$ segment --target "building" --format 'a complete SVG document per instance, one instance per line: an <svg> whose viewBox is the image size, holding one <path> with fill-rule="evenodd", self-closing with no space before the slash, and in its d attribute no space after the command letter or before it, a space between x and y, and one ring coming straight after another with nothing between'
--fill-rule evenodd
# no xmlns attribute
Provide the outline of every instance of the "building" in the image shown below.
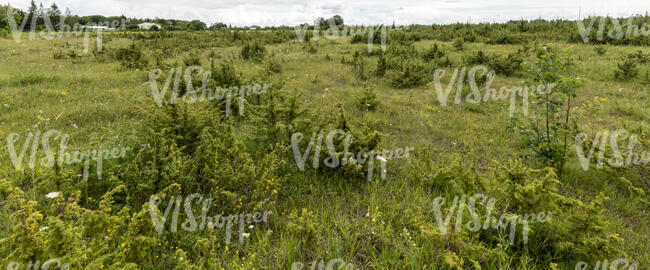
<svg viewBox="0 0 650 270"><path fill-rule="evenodd" d="M145 30L149 30L154 26L156 26L157 29L161 29L161 27L160 25L155 23L146 22L144 23L138 24L139 29Z"/></svg>
<svg viewBox="0 0 650 270"><path fill-rule="evenodd" d="M112 31L116 30L116 28L112 28L105 26L88 25L86 26L81 26L82 29L89 29L99 31Z"/></svg>

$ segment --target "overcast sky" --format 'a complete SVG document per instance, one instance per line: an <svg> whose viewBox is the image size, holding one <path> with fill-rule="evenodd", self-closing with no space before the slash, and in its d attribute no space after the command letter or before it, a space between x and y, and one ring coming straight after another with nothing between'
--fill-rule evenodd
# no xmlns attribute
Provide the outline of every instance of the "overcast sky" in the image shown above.
<svg viewBox="0 0 650 270"><path fill-rule="evenodd" d="M306 22L312 22L315 17L328 17L339 13L344 19L346 24L391 24L394 20L396 24L422 24L464 22L500 22L512 19L532 19L541 17L547 19L563 18L577 19L580 8L582 16L595 14L599 15L626 16L634 14L643 14L650 9L650 0L471 0L362 0L358 1L340 0L317 1L291 0L153 0L146 1L130 0L101 0L97 1L79 0L55 0L60 9L69 8L73 14L84 15L124 15L128 17L149 18L198 19L207 23L222 22L238 26L253 25L295 25ZM9 0L8 3L14 7L26 9L30 0ZM53 0L42 1L45 6L49 7Z"/></svg>

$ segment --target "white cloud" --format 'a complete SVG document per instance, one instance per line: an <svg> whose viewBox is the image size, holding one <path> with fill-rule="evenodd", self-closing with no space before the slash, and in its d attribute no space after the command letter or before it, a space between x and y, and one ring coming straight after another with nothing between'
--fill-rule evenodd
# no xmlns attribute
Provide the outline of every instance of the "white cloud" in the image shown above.
<svg viewBox="0 0 650 270"><path fill-rule="evenodd" d="M336 14L341 15L347 24L389 24L394 21L398 24L407 24L416 23L421 24L467 22L501 22L513 19L532 19L541 17L547 19L563 18L576 20L580 8L582 16L595 15L628 16L634 14L642 14L650 10L650 0L623 0L619 1L603 0L530 0L526 1L504 0L396 0L361 0L357 1L329 0L306 1L298 0L222 0L218 1L202 0L160 0L148 1L114 0L91 1L81 0L61 0L55 1L61 9L70 8L73 14L86 15L102 14L106 16L123 14L128 17L149 18L198 19L207 23L222 22L238 26L249 25L294 25L311 21L318 17L329 17ZM9 0L9 5L26 10L30 0ZM43 1L44 6L51 6L52 0Z"/></svg>

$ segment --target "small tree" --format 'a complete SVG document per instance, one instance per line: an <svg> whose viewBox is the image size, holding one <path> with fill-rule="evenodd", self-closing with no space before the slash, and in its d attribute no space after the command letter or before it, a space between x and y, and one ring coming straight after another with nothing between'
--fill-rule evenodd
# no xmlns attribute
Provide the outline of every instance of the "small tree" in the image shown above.
<svg viewBox="0 0 650 270"><path fill-rule="evenodd" d="M528 72L533 77L525 82L530 87L543 87L537 91L544 90L538 95L533 95L535 107L533 108L534 119L529 119L528 123L515 125L514 129L525 136L528 145L533 151L538 160L545 164L557 168L561 174L566 155L568 138L576 132L576 125L570 125L572 100L576 95L576 90L582 86L581 79L574 77L571 70L572 64L571 58L559 58L550 47L546 45L538 50L537 59L533 64L528 64Z"/></svg>
<svg viewBox="0 0 650 270"><path fill-rule="evenodd" d="M638 71L637 62L634 57L628 55L628 56L624 57L622 62L618 64L617 65L618 69L614 71L614 74L615 78L620 80L627 81L637 76L638 75Z"/></svg>
<svg viewBox="0 0 650 270"><path fill-rule="evenodd" d="M464 40L461 38L456 38L453 43L453 47L457 50L460 51L464 50Z"/></svg>
<svg viewBox="0 0 650 270"><path fill-rule="evenodd" d="M381 77L385 75L386 67L386 58L380 50L380 53L377 65L376 75Z"/></svg>
<svg viewBox="0 0 650 270"><path fill-rule="evenodd" d="M607 50L604 46L600 45L598 45L594 47L593 50L600 56L604 55L607 51Z"/></svg>
<svg viewBox="0 0 650 270"><path fill-rule="evenodd" d="M380 103L373 89L370 88L366 86L363 91L361 96L359 97L358 102L360 109L363 110L374 111L376 108Z"/></svg>

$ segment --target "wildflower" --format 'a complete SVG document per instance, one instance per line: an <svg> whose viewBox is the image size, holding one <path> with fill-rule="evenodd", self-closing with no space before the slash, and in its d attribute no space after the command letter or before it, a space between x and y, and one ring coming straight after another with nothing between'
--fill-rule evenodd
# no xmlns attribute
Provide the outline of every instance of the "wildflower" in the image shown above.
<svg viewBox="0 0 650 270"><path fill-rule="evenodd" d="M46 195L45 196L45 197L50 199L55 198L59 196L59 192L57 191L58 192L53 192L49 193Z"/></svg>

